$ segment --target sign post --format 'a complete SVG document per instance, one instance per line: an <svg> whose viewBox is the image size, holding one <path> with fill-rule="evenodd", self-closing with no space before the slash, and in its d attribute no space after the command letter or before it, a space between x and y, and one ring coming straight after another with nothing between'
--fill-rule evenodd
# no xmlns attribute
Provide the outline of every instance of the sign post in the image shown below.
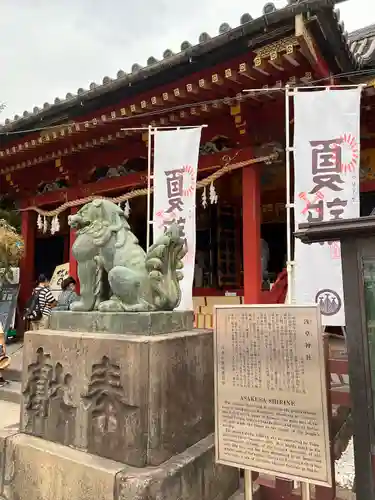
<svg viewBox="0 0 375 500"><path fill-rule="evenodd" d="M15 318L17 306L17 302L19 290L19 284L5 283L0 284L0 327L4 333L6 338L7 333L9 329L13 326Z"/></svg>
<svg viewBox="0 0 375 500"><path fill-rule="evenodd" d="M240 306L216 306L215 311L215 333L214 337L215 377L216 461L222 464L245 469L246 500L252 499L252 488L251 471L272 475L305 483L303 487L304 499L310 499L310 484L329 486L333 485L328 420L326 370L319 306L273 305L244 305Z"/></svg>
<svg viewBox="0 0 375 500"><path fill-rule="evenodd" d="M317 222L301 225L296 234L305 244L329 241L340 241L342 254L343 284L346 309L346 341L348 356L351 408L353 421L353 430L356 496L357 500L367 500L375 497L375 311L375 216L347 220L324 222Z"/></svg>

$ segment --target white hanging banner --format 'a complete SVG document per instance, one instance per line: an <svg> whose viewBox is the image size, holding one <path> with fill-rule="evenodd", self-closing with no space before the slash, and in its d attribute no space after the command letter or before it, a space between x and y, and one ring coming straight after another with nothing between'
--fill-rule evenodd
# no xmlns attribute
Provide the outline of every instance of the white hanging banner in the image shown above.
<svg viewBox="0 0 375 500"><path fill-rule="evenodd" d="M294 175L295 179L294 208L296 230L301 223L360 217L359 191L360 139L360 108L361 88L345 90L300 91L294 95ZM295 239L294 301L298 304L320 303L323 326L345 326L345 319L340 242L305 244Z"/></svg>
<svg viewBox="0 0 375 500"><path fill-rule="evenodd" d="M175 221L183 229L186 240L188 252L183 261L184 265L183 271L184 277L180 283L182 296L179 310L193 310L192 293L195 263L196 239L196 185L201 134L201 127L194 128L171 130L165 131L156 129L154 133L154 182L153 205L153 235L154 241L163 234L165 228Z"/></svg>

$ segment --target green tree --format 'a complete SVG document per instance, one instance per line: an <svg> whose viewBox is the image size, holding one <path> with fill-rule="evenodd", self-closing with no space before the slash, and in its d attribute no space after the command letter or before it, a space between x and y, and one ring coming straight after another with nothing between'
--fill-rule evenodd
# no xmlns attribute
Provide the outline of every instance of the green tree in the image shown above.
<svg viewBox="0 0 375 500"><path fill-rule="evenodd" d="M19 212L16 209L13 201L8 199L6 196L2 198L0 192L0 220L2 219L6 221L9 225L13 227L19 232L21 228L21 220ZM1 102L0 103L0 113L6 108L6 104Z"/></svg>
<svg viewBox="0 0 375 500"><path fill-rule="evenodd" d="M15 228L18 233L20 233L21 229L21 218L19 212L12 210L1 208L1 203L0 206L0 220L4 220L11 226Z"/></svg>

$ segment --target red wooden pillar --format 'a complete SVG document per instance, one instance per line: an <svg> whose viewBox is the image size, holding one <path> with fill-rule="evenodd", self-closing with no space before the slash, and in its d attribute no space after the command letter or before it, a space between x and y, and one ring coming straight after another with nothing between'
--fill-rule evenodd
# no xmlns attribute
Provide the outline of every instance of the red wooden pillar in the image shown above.
<svg viewBox="0 0 375 500"><path fill-rule="evenodd" d="M69 240L69 273L77 282L77 291L79 291L78 273L77 270L77 262L74 258L72 254L72 247L74 243L76 236L76 231L72 229L70 229ZM79 209L79 207L72 207L71 210L71 215L76 214Z"/></svg>
<svg viewBox="0 0 375 500"><path fill-rule="evenodd" d="M21 233L24 243L25 250L24 252L24 256L20 263L20 286L19 301L21 309L22 310L32 291L35 279L34 273L35 261L35 243L36 221L36 213L33 211L23 211L21 214Z"/></svg>
<svg viewBox="0 0 375 500"><path fill-rule="evenodd" d="M243 256L244 286L244 303L249 304L256 304L260 302L262 277L261 274L261 248L260 219L261 215L260 196L260 173L258 165L250 165L242 169L242 213L243 235Z"/></svg>

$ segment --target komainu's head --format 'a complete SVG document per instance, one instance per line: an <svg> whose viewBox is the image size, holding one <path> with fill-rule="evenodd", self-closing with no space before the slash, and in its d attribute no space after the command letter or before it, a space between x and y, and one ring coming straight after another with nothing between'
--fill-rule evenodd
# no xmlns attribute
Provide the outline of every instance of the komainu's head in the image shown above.
<svg viewBox="0 0 375 500"><path fill-rule="evenodd" d="M124 213L121 208L110 200L102 199L98 198L86 204L75 214L68 217L68 222L69 226L77 230L85 228L95 223L95 226L107 226L111 229L117 231L122 227L128 227L128 224L125 218Z"/></svg>

